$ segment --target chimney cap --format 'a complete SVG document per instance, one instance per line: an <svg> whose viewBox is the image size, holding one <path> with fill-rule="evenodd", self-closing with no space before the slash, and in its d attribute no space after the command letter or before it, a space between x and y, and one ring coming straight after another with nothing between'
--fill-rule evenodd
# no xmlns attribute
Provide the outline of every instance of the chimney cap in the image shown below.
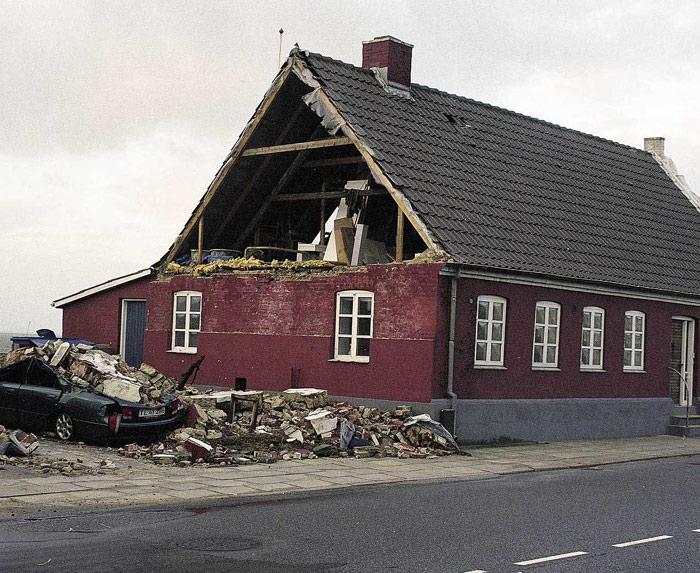
<svg viewBox="0 0 700 573"><path fill-rule="evenodd" d="M369 44L377 42L392 41L403 45L412 48L414 47L414 45L404 41L400 40L394 36L388 35L376 37L374 39L361 42L364 44Z"/></svg>
<svg viewBox="0 0 700 573"><path fill-rule="evenodd" d="M665 141L665 137L644 137L644 151L655 153L659 155L664 156Z"/></svg>

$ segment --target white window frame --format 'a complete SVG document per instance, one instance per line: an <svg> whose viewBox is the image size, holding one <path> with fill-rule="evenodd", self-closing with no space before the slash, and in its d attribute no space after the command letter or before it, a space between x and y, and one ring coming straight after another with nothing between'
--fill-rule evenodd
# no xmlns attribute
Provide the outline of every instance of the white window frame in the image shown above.
<svg viewBox="0 0 700 573"><path fill-rule="evenodd" d="M374 307L374 293L370 291L358 290L345 290L336 293L334 360L344 362L354 362L367 363L370 361L371 349L370 345L370 355L365 356L357 354L357 345L358 339L367 339L371 340L373 337ZM359 298L371 298L371 311L369 315L359 315ZM358 318L370 318L370 326L369 335L363 335L358 333ZM340 298L352 298L352 310L351 314L341 314ZM341 338L350 338L351 342L350 354L339 354L339 343ZM349 335L345 334L340 334L340 318L351 318L351 332Z"/></svg>
<svg viewBox="0 0 700 573"><path fill-rule="evenodd" d="M475 341L474 346L474 367L504 367L506 323L507 301L504 297L489 295L482 295L477 298L476 315ZM493 343L500 343L501 347L500 360L490 360ZM494 303L499 303L503 305L502 320L494 320L493 315ZM482 360L477 359L477 349L480 342L486 342L486 359ZM479 307L482 302L488 302L488 317L485 319L479 319ZM494 324L501 324L501 336L500 340L493 340L493 328ZM485 339L479 339L479 323L487 323L487 334Z"/></svg>
<svg viewBox="0 0 700 573"><path fill-rule="evenodd" d="M533 334L532 367L536 369L557 369L558 367L560 330L561 326L561 305L555 302L547 301L538 301L535 306L535 310ZM554 362L547 362L548 347L554 347ZM537 322L537 315L540 308L544 308L544 323ZM535 357L537 347L542 347L542 360L538 362ZM537 342L537 333L538 327L542 328L543 334L542 342ZM551 330L556 327L555 340L553 343L549 341ZM557 318L555 323L550 323L550 316L555 309Z"/></svg>
<svg viewBox="0 0 700 573"><path fill-rule="evenodd" d="M646 317L644 312L634 311L625 311L624 339L623 370L632 372L637 371L644 371L645 359L645 341ZM625 362L625 356L628 350L631 352L631 364L627 365ZM637 350L635 343L637 335L641 335L641 348ZM634 365L634 358L637 353L640 357L640 366ZM632 323L632 329L628 331L627 324L627 318L630 318ZM641 330L637 330L637 318L641 318ZM629 333L631 340L631 346L627 346L627 337Z"/></svg>
<svg viewBox="0 0 700 573"><path fill-rule="evenodd" d="M580 359L580 370L603 371L604 359L605 323L605 311L602 307L588 306L583 309L581 346ZM594 350L600 350L600 364L593 363ZM596 314L601 314L601 324L600 328L595 328L595 318ZM583 349L589 349L589 358L588 363L584 363L583 358ZM595 333L600 331L600 345L594 345ZM591 316L589 326L585 327L585 317L588 312ZM584 344L585 331L589 331L589 344Z"/></svg>
<svg viewBox="0 0 700 573"><path fill-rule="evenodd" d="M199 335L202 325L203 299L202 293L197 291L180 291L173 293L171 351L181 353L193 354L197 353L197 346L188 346L190 334L195 333ZM176 332L185 332L185 346L176 346ZM199 329L190 328L190 319L192 314L199 314ZM186 296L186 308L184 312L177 310L177 298ZM177 314L185 314L185 328L176 328L176 322ZM200 306L199 311L191 312L191 300L195 297L200 297Z"/></svg>

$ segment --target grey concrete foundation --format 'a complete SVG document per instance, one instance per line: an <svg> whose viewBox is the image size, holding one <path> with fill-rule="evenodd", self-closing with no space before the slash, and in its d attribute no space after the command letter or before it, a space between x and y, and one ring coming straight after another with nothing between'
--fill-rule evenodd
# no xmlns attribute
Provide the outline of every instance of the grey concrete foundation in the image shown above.
<svg viewBox="0 0 700 573"><path fill-rule="evenodd" d="M476 442L507 438L532 441L554 441L589 438L628 437L667 434L674 402L669 398L648 398L590 399L579 398L575 399L548 399L518 400L512 399L490 400L459 400L457 407L457 439L462 442Z"/></svg>

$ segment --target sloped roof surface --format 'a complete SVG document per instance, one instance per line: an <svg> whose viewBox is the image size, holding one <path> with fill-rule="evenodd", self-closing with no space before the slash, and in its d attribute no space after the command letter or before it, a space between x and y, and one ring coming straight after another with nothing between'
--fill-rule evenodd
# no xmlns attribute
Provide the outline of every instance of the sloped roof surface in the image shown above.
<svg viewBox="0 0 700 573"><path fill-rule="evenodd" d="M400 188L440 245L459 263L481 268L531 274L683 294L700 295L700 214L647 152L416 84L411 87L412 100L387 93L379 84L371 71L307 52L304 59L342 115L371 150L384 172Z"/></svg>

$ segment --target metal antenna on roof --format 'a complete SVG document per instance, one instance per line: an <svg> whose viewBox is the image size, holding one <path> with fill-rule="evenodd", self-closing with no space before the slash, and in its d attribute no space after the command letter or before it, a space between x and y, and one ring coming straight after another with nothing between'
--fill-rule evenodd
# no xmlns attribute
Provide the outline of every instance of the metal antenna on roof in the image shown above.
<svg viewBox="0 0 700 573"><path fill-rule="evenodd" d="M283 28L279 28L279 41L278 62L278 67L282 66L281 65L282 42L284 32Z"/></svg>

